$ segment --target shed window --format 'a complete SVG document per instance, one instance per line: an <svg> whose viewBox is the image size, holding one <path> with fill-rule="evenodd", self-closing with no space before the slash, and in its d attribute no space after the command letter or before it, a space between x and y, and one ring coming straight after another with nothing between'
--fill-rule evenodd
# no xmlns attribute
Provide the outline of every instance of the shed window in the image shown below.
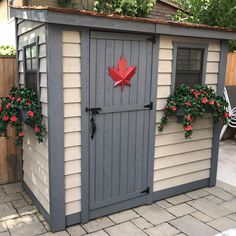
<svg viewBox="0 0 236 236"><path fill-rule="evenodd" d="M181 84L185 84L191 87L192 87L197 84L201 84L202 83L203 73L203 67L204 49L186 48L178 47L180 48L177 48L176 71L175 78L175 88L178 88Z"/></svg>

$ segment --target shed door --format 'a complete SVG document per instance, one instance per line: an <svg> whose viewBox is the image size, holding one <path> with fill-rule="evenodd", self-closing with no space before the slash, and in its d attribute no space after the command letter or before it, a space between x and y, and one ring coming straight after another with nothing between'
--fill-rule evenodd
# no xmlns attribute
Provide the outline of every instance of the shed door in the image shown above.
<svg viewBox="0 0 236 236"><path fill-rule="evenodd" d="M152 75L152 60L153 44L151 40L152 36L144 36L127 34L91 32L90 51L90 119L92 119L90 127L90 137L94 132L94 139L90 138L90 171L89 175L90 179L90 219L137 205L146 203L146 198L149 193L148 178L149 144L149 126L150 112ZM127 62L127 66L136 66L136 71L130 82L131 86L124 86L123 91L121 86L114 87L115 82L109 75L109 67L116 67L123 54ZM92 111L91 108L97 108Z"/></svg>

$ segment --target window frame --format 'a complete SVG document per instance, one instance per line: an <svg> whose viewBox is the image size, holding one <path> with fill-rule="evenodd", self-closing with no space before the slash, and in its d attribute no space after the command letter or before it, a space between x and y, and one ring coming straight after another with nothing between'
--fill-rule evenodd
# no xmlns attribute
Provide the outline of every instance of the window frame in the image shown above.
<svg viewBox="0 0 236 236"><path fill-rule="evenodd" d="M33 71L36 71L36 79L37 89L36 89L38 100L38 104L40 107L40 94L41 90L40 85L40 70L39 51L39 38L38 36L34 38L33 39L30 43L26 44L28 45L23 46L23 63L24 81L24 88L26 85L26 75L27 61L26 52L27 48L34 46L36 46L36 57L35 55L36 63L36 70ZM31 59L32 61L32 58Z"/></svg>
<svg viewBox="0 0 236 236"><path fill-rule="evenodd" d="M173 42L173 57L172 68L171 87L171 93L172 95L175 91L176 79L177 59L177 53L179 48L188 49L199 49L203 51L202 65L202 69L201 84L205 84L206 76L207 59L208 53L209 44L194 43L184 42Z"/></svg>

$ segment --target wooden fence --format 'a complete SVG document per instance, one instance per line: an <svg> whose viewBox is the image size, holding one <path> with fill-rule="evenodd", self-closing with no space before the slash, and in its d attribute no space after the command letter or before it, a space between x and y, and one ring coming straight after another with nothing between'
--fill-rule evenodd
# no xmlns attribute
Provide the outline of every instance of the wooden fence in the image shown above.
<svg viewBox="0 0 236 236"><path fill-rule="evenodd" d="M225 85L228 86L236 86L236 52L231 52L233 53L229 53L228 56L227 71Z"/></svg>
<svg viewBox="0 0 236 236"><path fill-rule="evenodd" d="M0 184L15 182L19 180L19 168L18 157L19 157L17 148L15 144L14 145L15 139L15 131L13 128L9 128L9 139L1 138L0 136ZM0 97L3 97L8 95L11 88L15 85L16 81L16 74L15 57L6 57L0 56Z"/></svg>

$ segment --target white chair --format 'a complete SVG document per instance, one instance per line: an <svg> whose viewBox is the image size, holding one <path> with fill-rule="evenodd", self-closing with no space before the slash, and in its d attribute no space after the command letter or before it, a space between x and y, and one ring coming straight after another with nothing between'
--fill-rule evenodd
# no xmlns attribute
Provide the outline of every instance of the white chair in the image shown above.
<svg viewBox="0 0 236 236"><path fill-rule="evenodd" d="M227 90L224 86L224 97L227 102L228 102L228 106L227 111L231 117L231 119L228 124L223 126L222 131L221 129L220 140L221 140L228 126L233 127L231 128L236 128L236 107L232 108L231 105L228 94Z"/></svg>

